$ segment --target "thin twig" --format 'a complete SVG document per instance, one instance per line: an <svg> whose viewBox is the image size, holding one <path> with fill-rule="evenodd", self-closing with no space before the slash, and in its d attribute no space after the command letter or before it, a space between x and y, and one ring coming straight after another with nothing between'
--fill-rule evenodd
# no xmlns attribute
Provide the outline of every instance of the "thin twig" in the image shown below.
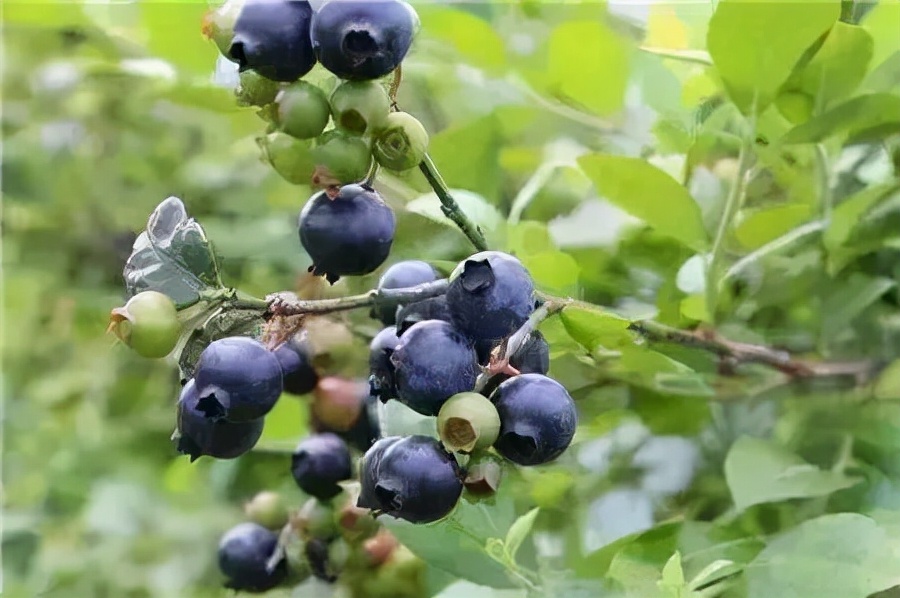
<svg viewBox="0 0 900 598"><path fill-rule="evenodd" d="M490 362L485 371L477 378L474 392L481 392L493 386L501 378L505 378L507 373L516 374L509 371L509 360L519 352L527 343L529 339L543 321L555 314L560 313L566 306L571 304L571 300L562 298L554 298L533 311L531 315L522 326L501 342L492 352Z"/></svg>
<svg viewBox="0 0 900 598"><path fill-rule="evenodd" d="M765 365L779 371L792 378L851 376L866 380L877 370L878 364L870 360L839 362L823 362L796 358L789 352L764 345L740 342L726 339L711 331L688 331L675 328L651 320L633 321L628 328L652 342L666 342L712 352L737 364L754 363Z"/></svg>
<svg viewBox="0 0 900 598"><path fill-rule="evenodd" d="M440 201L444 215L454 222L466 236L478 251L486 251L488 246L481 231L466 215L452 196L446 184L443 180L430 156L426 153L424 158L419 167Z"/></svg>
<svg viewBox="0 0 900 598"><path fill-rule="evenodd" d="M397 96L402 80L402 69L400 64L394 71L392 80L389 89L389 97L391 104L392 111L399 111L399 108L397 104Z"/></svg>
<svg viewBox="0 0 900 598"><path fill-rule="evenodd" d="M447 288L448 282L445 278L411 287L388 289L374 289L366 293L338 298L314 300L301 300L291 293L282 292L273 294L267 297L269 314L275 316L288 316L312 314L325 314L372 306L381 307L390 307L405 303L414 302L444 294Z"/></svg>

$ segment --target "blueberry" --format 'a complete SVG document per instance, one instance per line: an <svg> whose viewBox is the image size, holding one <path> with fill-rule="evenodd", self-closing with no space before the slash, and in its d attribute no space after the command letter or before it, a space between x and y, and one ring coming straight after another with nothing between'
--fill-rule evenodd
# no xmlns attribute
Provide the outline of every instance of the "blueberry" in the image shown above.
<svg viewBox="0 0 900 598"><path fill-rule="evenodd" d="M380 278L377 286L378 290L391 289L410 287L437 280L439 276L433 267L426 262L417 260L409 260L396 263L389 267ZM372 310L371 317L379 319L386 326L394 325L397 307L384 307Z"/></svg>
<svg viewBox="0 0 900 598"><path fill-rule="evenodd" d="M311 157L315 165L312 180L313 184L321 187L338 186L357 182L363 180L369 171L372 161L371 151L368 142L364 139L337 129L332 129L324 133L316 139L316 143L311 152Z"/></svg>
<svg viewBox="0 0 900 598"><path fill-rule="evenodd" d="M402 438L394 437L384 445L376 443L364 457L361 476L361 492L357 506L368 508L415 523L425 523L435 521L449 514L458 501L462 491L464 475L452 454L446 451L436 439L427 436L418 435Z"/></svg>
<svg viewBox="0 0 900 598"><path fill-rule="evenodd" d="M577 412L574 402L564 387L552 379L540 374L523 374L504 381L490 397L499 414L501 423L500 434L493 447L503 456L519 465L537 465L552 461L564 452L573 438L577 424Z"/></svg>
<svg viewBox="0 0 900 598"><path fill-rule="evenodd" d="M421 163L425 156L429 142L429 137L425 128L418 119L405 112L396 112L389 114L373 141L373 156L380 165L391 170L402 171L410 169Z"/></svg>
<svg viewBox="0 0 900 598"><path fill-rule="evenodd" d="M275 350L274 355L278 360L283 372L283 391L300 396L312 392L315 388L319 379L317 373L312 364L313 356L311 348L304 334L300 333L294 336Z"/></svg>
<svg viewBox="0 0 900 598"><path fill-rule="evenodd" d="M440 320L448 322L452 322L452 318L446 298L443 294L439 296L426 299L401 307L397 312L396 317L396 325L398 336L402 336L413 324L426 320Z"/></svg>
<svg viewBox="0 0 900 598"><path fill-rule="evenodd" d="M359 475L361 487L357 503L357 507L373 510L381 509L375 492L375 487L378 481L377 474L382 458L389 447L401 440L401 436L392 436L379 439L366 451L361 461Z"/></svg>
<svg viewBox="0 0 900 598"><path fill-rule="evenodd" d="M421 414L432 416L437 415L444 402L451 396L459 392L472 390L478 373L478 369L475 351L465 338L455 330L451 324L437 320L428 320L412 325L400 338L400 343L389 359L394 366L399 401Z"/></svg>
<svg viewBox="0 0 900 598"><path fill-rule="evenodd" d="M307 74L316 62L310 38L312 11L309 2L296 0L246 0L234 26L234 33L228 53L229 57L239 64L240 70L253 69L265 77L275 81L292 82Z"/></svg>
<svg viewBox="0 0 900 598"><path fill-rule="evenodd" d="M312 45L317 58L325 68L342 79L353 80L369 80L381 77L396 69L407 54L419 25L419 19L414 9L405 2L394 0L365 1L333 0L323 5L314 15L311 28Z"/></svg>
<svg viewBox="0 0 900 598"><path fill-rule="evenodd" d="M328 500L339 494L342 490L338 483L352 478L352 463L348 447L337 435L330 433L321 433L302 440L292 456L292 474L299 487L308 494L320 500Z"/></svg>
<svg viewBox="0 0 900 598"><path fill-rule="evenodd" d="M255 339L237 336L217 340L208 345L201 354L195 370L195 379L200 398L197 408L214 421L224 420L232 422L243 422L261 418L273 408L283 389L281 365L275 355Z"/></svg>
<svg viewBox="0 0 900 598"><path fill-rule="evenodd" d="M369 366L370 374L369 380L370 386L370 394L384 401L397 396L394 372L394 366L389 359L400 342L394 326L389 326L378 333L373 339L370 344Z"/></svg>
<svg viewBox="0 0 900 598"><path fill-rule="evenodd" d="M277 587L284 581L287 575L287 562L282 558L270 572L267 568L267 564L277 548L278 539L275 533L255 523L246 522L233 527L221 538L218 549L218 562L220 570L228 579L225 586L233 590L255 593L261 593Z"/></svg>
<svg viewBox="0 0 900 598"><path fill-rule="evenodd" d="M333 199L324 191L312 197L303 208L299 218L299 231L301 243L314 262L309 271L317 275L325 275L329 282L334 283L343 275L361 275L370 273L379 267L388 256L393 240L396 223L394 213L377 192L365 185L345 185Z"/></svg>
<svg viewBox="0 0 900 598"><path fill-rule="evenodd" d="M513 356L509 360L510 365L520 372L521 374L534 373L546 375L549 370L549 345L543 336L539 331L534 331L527 340Z"/></svg>
<svg viewBox="0 0 900 598"><path fill-rule="evenodd" d="M199 395L193 378L182 388L177 407L178 428L180 435L177 440L176 448L180 453L190 455L191 462L204 455L220 459L232 459L244 454L252 449L262 435L264 422L262 418L240 423L232 423L225 421L212 421L198 407Z"/></svg>
<svg viewBox="0 0 900 598"><path fill-rule="evenodd" d="M334 561L331 557L333 541L317 538L312 538L306 542L304 551L306 560L309 565L312 572L315 577L327 583L333 583L337 581L340 568Z"/></svg>
<svg viewBox="0 0 900 598"><path fill-rule="evenodd" d="M339 128L352 134L358 135L371 134L375 131L381 129L389 117L391 104L388 94L380 83L372 81L348 81L341 84L335 89L330 98L331 109L335 124Z"/></svg>
<svg viewBox="0 0 900 598"><path fill-rule="evenodd" d="M508 254L494 251L486 251L474 255L460 263L451 275L450 282L446 296L455 326L470 339L477 342L489 341L496 342L513 332L524 323L534 308L534 288L532 280L528 272L518 259Z"/></svg>

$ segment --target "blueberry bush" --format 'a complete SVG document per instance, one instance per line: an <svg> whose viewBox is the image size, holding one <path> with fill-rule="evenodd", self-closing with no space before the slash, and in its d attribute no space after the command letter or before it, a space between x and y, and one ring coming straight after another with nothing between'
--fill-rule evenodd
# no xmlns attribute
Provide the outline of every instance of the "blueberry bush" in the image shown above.
<svg viewBox="0 0 900 598"><path fill-rule="evenodd" d="M890 1L515 3L257 0L53 4L15 0L3 4L4 449L3 591L9 596L195 598L247 594L330 597L887 598L900 596L900 148L900 4Z"/></svg>

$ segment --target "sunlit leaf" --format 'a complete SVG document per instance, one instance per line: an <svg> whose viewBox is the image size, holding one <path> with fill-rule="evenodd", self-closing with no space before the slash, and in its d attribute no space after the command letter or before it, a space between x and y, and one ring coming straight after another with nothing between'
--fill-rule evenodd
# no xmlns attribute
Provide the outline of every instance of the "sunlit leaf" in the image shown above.
<svg viewBox="0 0 900 598"><path fill-rule="evenodd" d="M660 233L673 237L693 249L701 251L707 247L708 239L698 205L685 188L667 174L641 159L599 154L591 154L577 159L580 165L593 182L599 193L633 216L641 219Z"/></svg>
<svg viewBox="0 0 900 598"><path fill-rule="evenodd" d="M782 83L787 80L797 62L810 46L835 23L840 13L840 4L815 0L803 1L790 0L784 2L733 0L721 0L710 22L707 38L708 50L732 100L744 113L756 112L761 113L772 101Z"/></svg>

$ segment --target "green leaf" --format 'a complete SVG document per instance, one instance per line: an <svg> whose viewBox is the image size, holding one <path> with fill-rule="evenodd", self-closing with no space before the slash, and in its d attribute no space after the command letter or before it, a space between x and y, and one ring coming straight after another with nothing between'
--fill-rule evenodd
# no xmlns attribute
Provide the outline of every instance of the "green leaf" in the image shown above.
<svg viewBox="0 0 900 598"><path fill-rule="evenodd" d="M822 2L818 0L773 2L769 0L721 0L708 25L707 47L729 96L744 114L755 111L759 115L773 101L780 87L790 76L794 66L823 33L827 32L839 17L841 5L837 2Z"/></svg>
<svg viewBox="0 0 900 598"><path fill-rule="evenodd" d="M892 534L868 517L853 513L841 513L822 516L805 522L775 538L754 560L746 570L750 598L796 597L837 598L865 598L871 594L900 584L900 573L897 568L897 560L900 549L896 535Z"/></svg>
<svg viewBox="0 0 900 598"><path fill-rule="evenodd" d="M126 291L129 298L144 290L154 290L169 295L179 308L198 302L202 293L223 288L214 252L201 226L187 215L184 205L179 198L172 196L161 202L151 214L145 231L138 235L124 269Z"/></svg>
<svg viewBox="0 0 900 598"><path fill-rule="evenodd" d="M691 598L699 595L694 593L686 584L682 564L681 553L677 550L666 563L662 570L661 577L657 584L663 596L670 598Z"/></svg>
<svg viewBox="0 0 900 598"><path fill-rule="evenodd" d="M834 25L821 47L806 66L793 74L784 87L792 92L804 94L820 107L825 108L835 101L849 96L857 87L865 76L874 51L874 43L871 36L864 28L838 21Z"/></svg>
<svg viewBox="0 0 900 598"><path fill-rule="evenodd" d="M787 144L819 142L829 138L838 136L861 140L868 138L879 138L900 130L900 96L884 93L876 93L856 97L829 110L790 130L780 141Z"/></svg>
<svg viewBox="0 0 900 598"><path fill-rule="evenodd" d="M754 505L794 498L807 498L825 496L841 489L855 485L860 479L835 472L818 469L784 448L762 439L743 436L732 445L725 460L725 477L736 507L740 512Z"/></svg>
<svg viewBox="0 0 900 598"><path fill-rule="evenodd" d="M450 189L451 194L463 212L469 219L483 230L488 231L493 231L498 229L504 221L498 210L482 196L476 193L462 189ZM433 192L419 196L405 205L407 210L425 217L435 222L453 228L457 226L442 212L442 205L437 195Z"/></svg>
<svg viewBox="0 0 900 598"><path fill-rule="evenodd" d="M600 194L630 214L643 220L658 232L671 237L697 251L704 251L709 244L699 206L686 189L666 173L641 159L598 154L589 154L578 159L578 163L592 181Z"/></svg>
<svg viewBox="0 0 900 598"><path fill-rule="evenodd" d="M210 8L208 4L201 2L142 2L140 6L142 25L147 34L146 48L152 55L165 59L175 65L181 70L199 74L212 72L218 52L214 44L203 37L201 30L204 16Z"/></svg>
<svg viewBox="0 0 900 598"><path fill-rule="evenodd" d="M591 111L602 115L614 113L622 108L628 76L629 57L632 50L620 36L601 21L569 21L557 25L550 35L547 48L547 69L541 73L542 87L555 97L570 99Z"/></svg>
<svg viewBox="0 0 900 598"><path fill-rule="evenodd" d="M510 558L514 561L517 553L524 540L530 532L532 528L540 509L536 507L518 518L510 527L505 538L504 542L506 550Z"/></svg>
<svg viewBox="0 0 900 598"><path fill-rule="evenodd" d="M456 508L447 518L431 524L413 524L402 520L385 517L379 519L408 549L431 565L458 577L482 585L498 588L516 587L507 574L504 566L487 555L485 548L489 539L505 537L515 519L513 500L509 488L510 484L502 484L499 491L492 499L482 500L474 504L465 499L460 500Z"/></svg>
<svg viewBox="0 0 900 598"><path fill-rule="evenodd" d="M628 331L629 321L617 315L613 314L598 307L594 308L578 306L568 306L560 313L560 319L571 338L583 346L587 351L592 352L599 346L611 349L620 346L624 343L631 343L632 339Z"/></svg>
<svg viewBox="0 0 900 598"><path fill-rule="evenodd" d="M502 139L498 120L496 116L490 115L467 122L456 123L432 136L429 145L429 153L448 186L470 190L492 201L497 201L499 195L502 176L499 158Z"/></svg>
<svg viewBox="0 0 900 598"><path fill-rule="evenodd" d="M734 231L735 238L746 248L752 250L757 249L789 232L809 219L811 210L810 205L791 203L788 204L764 208L748 214L741 221Z"/></svg>
<svg viewBox="0 0 900 598"><path fill-rule="evenodd" d="M460 56L473 65L491 70L502 69L506 63L506 58L503 40L488 22L466 11L453 8L428 5L422 5L416 7L422 22L421 32L424 38L433 38L447 43L456 49Z"/></svg>
<svg viewBox="0 0 900 598"><path fill-rule="evenodd" d="M828 270L833 275L842 269L855 256L878 248L881 244L881 237L863 232L855 234L864 222L868 213L878 206L896 197L900 187L896 182L867 188L847 198L834 209L829 225L823 236L823 243L828 253ZM861 243L854 242L858 237Z"/></svg>
<svg viewBox="0 0 900 598"><path fill-rule="evenodd" d="M822 307L823 313L828 314L822 321L822 337L826 340L832 339L843 331L871 305L896 286L896 282L891 279L880 277L870 277L858 272L853 272L837 292L830 294L825 300Z"/></svg>
<svg viewBox="0 0 900 598"><path fill-rule="evenodd" d="M521 260L532 276L537 287L548 291L568 295L574 295L579 278L580 267L575 259L569 254L559 251L548 251L540 253L522 256Z"/></svg>

